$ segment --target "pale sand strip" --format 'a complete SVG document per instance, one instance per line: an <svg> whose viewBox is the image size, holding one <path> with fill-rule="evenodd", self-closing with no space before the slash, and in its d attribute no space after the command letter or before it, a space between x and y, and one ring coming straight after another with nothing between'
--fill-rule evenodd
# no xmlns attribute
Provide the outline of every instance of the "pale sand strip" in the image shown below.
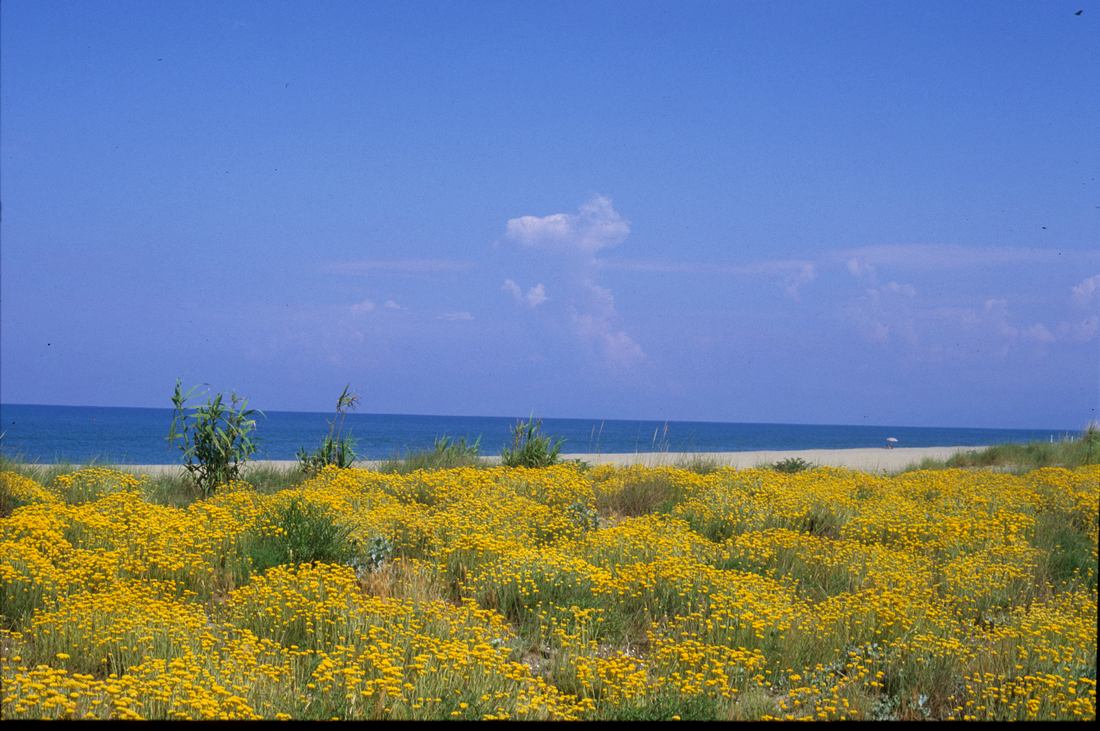
<svg viewBox="0 0 1100 731"><path fill-rule="evenodd" d="M693 459L712 461L718 465L745 468L769 465L788 458L800 458L814 465L844 467L871 472L884 471L895 471L926 458L944 460L956 453L981 449L985 447L953 447L898 448L891 449L879 448L823 449L770 451L725 452L606 454L588 454L566 455L566 458L577 458L593 464L611 464L620 465L639 464L649 466L674 465L678 462L688 462Z"/></svg>
<svg viewBox="0 0 1100 731"><path fill-rule="evenodd" d="M562 454L561 459L579 459L594 465L600 464L653 466L670 465L695 459L711 461L719 465L740 468L764 466L789 458L799 458L816 465L844 467L871 472L895 471L926 458L945 459L958 452L983 449L979 446L957 447L822 449L775 451L715 452L655 452L596 454ZM136 473L155 474L183 472L182 467L175 465L119 465L120 469ZM298 463L293 460L270 460L248 463L251 465L290 468ZM377 467L382 462L375 460L358 461L354 466L368 469ZM491 464L499 463L499 457L484 457L485 462Z"/></svg>

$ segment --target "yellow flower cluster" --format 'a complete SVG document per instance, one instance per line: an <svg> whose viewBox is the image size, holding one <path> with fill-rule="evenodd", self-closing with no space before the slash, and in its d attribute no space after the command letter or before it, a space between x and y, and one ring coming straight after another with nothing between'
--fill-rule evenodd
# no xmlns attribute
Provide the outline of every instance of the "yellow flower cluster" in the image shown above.
<svg viewBox="0 0 1100 731"><path fill-rule="evenodd" d="M132 474L105 468L89 467L67 474L60 475L54 480L53 488L60 498L71 504L84 503L96 500L107 495L120 492L139 491L145 479Z"/></svg>
<svg viewBox="0 0 1100 731"><path fill-rule="evenodd" d="M330 467L295 488L263 495L241 481L222 486L214 496L179 508L149 503L142 478L98 467L79 470L42 485L12 472L0 473L0 663L3 718L196 719L1095 719L1099 467L1045 468L1021 476L987 471L929 470L888 477L828 467L790 474L764 470L584 467L568 464L543 469L465 468L398 475ZM342 538L340 561L267 561L278 541L299 540L303 526L285 524L290 507L304 502Z"/></svg>

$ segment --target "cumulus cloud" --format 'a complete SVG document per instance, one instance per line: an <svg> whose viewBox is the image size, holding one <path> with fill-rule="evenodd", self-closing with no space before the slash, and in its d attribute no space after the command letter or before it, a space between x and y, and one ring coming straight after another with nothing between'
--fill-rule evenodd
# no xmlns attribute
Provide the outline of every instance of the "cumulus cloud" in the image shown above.
<svg viewBox="0 0 1100 731"><path fill-rule="evenodd" d="M595 196L579 207L578 214L559 213L541 217L528 215L510 219L506 225L505 237L525 247L562 251L574 251L592 255L603 249L619 244L626 239L630 231L629 222L614 209L611 200L602 196Z"/></svg>
<svg viewBox="0 0 1100 731"><path fill-rule="evenodd" d="M968 330L985 332L995 337L1000 343L1000 350L1002 354L1012 348L1027 345L1049 345L1059 343L1086 343L1095 338L1100 330L1100 317L1094 315L1079 321L1062 320L1054 324L1040 322L1022 323L1011 316L1007 300L1003 298L987 298L980 309L968 308L939 308L933 312L938 319Z"/></svg>
<svg viewBox="0 0 1100 731"><path fill-rule="evenodd" d="M619 317L612 292L597 281L600 264L596 254L624 242L630 232L629 222L615 210L610 199L597 195L581 205L576 213L557 213L545 216L522 216L508 220L505 229L505 239L517 245L522 250L538 251L543 255L538 263L543 273L554 279L555 295L571 320L574 332L581 340L594 346L606 363L618 367L630 366L646 358L643 349L619 324ZM502 288L518 302L534 308L548 300L545 287L541 282L525 292L514 279L506 279Z"/></svg>
<svg viewBox="0 0 1100 731"><path fill-rule="evenodd" d="M452 311L450 312L446 312L438 316L437 319L448 321L470 321L475 319L471 313L467 311Z"/></svg>
<svg viewBox="0 0 1100 731"><path fill-rule="evenodd" d="M393 299L389 299L385 301L383 306L385 309L394 310L400 310L404 308Z"/></svg>
<svg viewBox="0 0 1100 731"><path fill-rule="evenodd" d="M1074 302L1082 307L1087 306L1096 298L1098 292L1100 292L1100 273L1082 281L1071 289Z"/></svg>
<svg viewBox="0 0 1100 731"><path fill-rule="evenodd" d="M353 314L364 314L369 313L375 310L376 306L374 302L368 299L365 299L360 302L351 306L350 309Z"/></svg>
<svg viewBox="0 0 1100 731"><path fill-rule="evenodd" d="M526 305L533 308L547 301L547 298L544 285L540 283L528 289L525 295L522 289L513 279L506 279L501 289L511 294L517 303Z"/></svg>

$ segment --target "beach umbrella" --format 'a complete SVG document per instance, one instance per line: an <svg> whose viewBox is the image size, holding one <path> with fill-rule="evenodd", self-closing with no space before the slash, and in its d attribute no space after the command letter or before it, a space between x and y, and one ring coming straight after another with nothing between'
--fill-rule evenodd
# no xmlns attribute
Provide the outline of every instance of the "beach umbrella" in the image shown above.
<svg viewBox="0 0 1100 731"><path fill-rule="evenodd" d="M886 439L886 444L887 448L892 448L894 444L898 443L898 439L894 438L895 437L890 437Z"/></svg>
<svg viewBox="0 0 1100 731"><path fill-rule="evenodd" d="M892 437L890 437L885 440L888 442L893 443L897 443L899 439Z"/></svg>

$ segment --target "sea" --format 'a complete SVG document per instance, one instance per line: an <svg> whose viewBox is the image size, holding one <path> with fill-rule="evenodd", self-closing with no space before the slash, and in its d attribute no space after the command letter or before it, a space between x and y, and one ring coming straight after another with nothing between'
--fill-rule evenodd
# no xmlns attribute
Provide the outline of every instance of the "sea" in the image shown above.
<svg viewBox="0 0 1100 731"><path fill-rule="evenodd" d="M757 423L591 419L587 418L544 418L541 433L563 440L562 453L706 452L884 447L889 437L897 447L974 446L1016 442L1059 440L1077 435L1065 430ZM180 449L166 440L173 414L172 409L150 408L0 404L0 455L22 462L74 464L173 464L181 462ZM478 442L481 455L498 455L511 441L511 429L520 417L458 416L354 413L347 414L343 432L351 436L359 459L389 459L432 448L440 436ZM258 448L252 459L294 460L299 449L315 450L329 430L333 414L305 412L267 411L258 416L254 439Z"/></svg>

